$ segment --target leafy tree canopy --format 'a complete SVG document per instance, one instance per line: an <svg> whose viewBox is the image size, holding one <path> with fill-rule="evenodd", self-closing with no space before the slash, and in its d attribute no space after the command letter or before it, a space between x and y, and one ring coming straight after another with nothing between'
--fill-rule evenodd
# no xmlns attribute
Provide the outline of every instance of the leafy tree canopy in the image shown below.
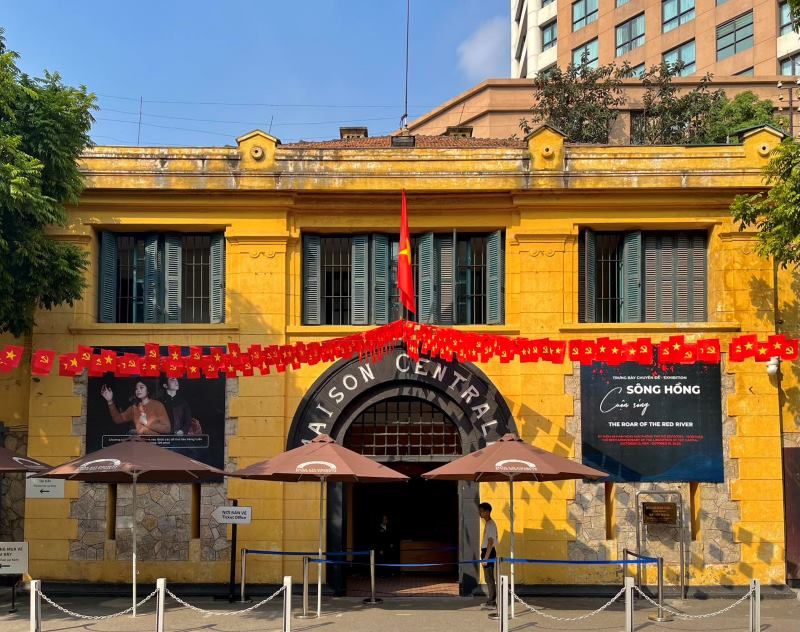
<svg viewBox="0 0 800 632"><path fill-rule="evenodd" d="M644 90L640 104L632 104L631 142L635 144L709 144L737 142L737 130L761 124L785 126L785 121L773 115L773 104L748 91L729 99L722 90L711 90L712 81L709 74L689 89L672 82L680 74L684 64L661 63L644 70L640 77ZM611 129L621 107L628 104L623 89L623 79L632 77L630 65L625 64L618 68L613 62L596 68L591 67L584 56L580 64L571 64L563 71L556 67L538 73L534 80L534 103L531 109L531 120L523 119L519 125L526 134L536 124L547 123L562 131L572 143L608 143Z"/></svg>
<svg viewBox="0 0 800 632"><path fill-rule="evenodd" d="M84 149L92 145L89 136L95 97L82 86L75 88L62 84L59 74L46 72L42 78L33 78L20 71L16 64L19 55L7 48L0 28L0 289L0 332L10 332L17 336L29 333L34 325L34 313L37 308L49 309L63 303L71 304L81 297L87 260L85 253L74 245L55 241L46 234L47 225L65 225L67 218L64 205L77 203L83 185L76 161Z"/></svg>
<svg viewBox="0 0 800 632"><path fill-rule="evenodd" d="M531 109L531 120L522 119L519 126L527 135L537 124L546 123L562 131L570 141L578 143L607 143L610 129L618 114L618 107L625 103L620 81L630 73L627 65L619 68L613 63L594 68L589 64L586 51L579 64L571 64L564 70L557 67L538 72L534 79L534 103Z"/></svg>
<svg viewBox="0 0 800 632"><path fill-rule="evenodd" d="M756 228L758 232L756 251L763 257L772 258L783 267L800 264L800 146L793 138L786 138L776 149L765 170L766 184L771 188L761 193L737 196L731 208L734 219L739 222L739 229Z"/></svg>

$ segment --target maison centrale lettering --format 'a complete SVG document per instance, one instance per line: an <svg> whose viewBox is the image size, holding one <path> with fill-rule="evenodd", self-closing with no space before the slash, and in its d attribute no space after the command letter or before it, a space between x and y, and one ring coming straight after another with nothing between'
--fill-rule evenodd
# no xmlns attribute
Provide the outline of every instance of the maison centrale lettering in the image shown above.
<svg viewBox="0 0 800 632"><path fill-rule="evenodd" d="M468 417L471 424L489 441L496 440L498 432L504 432L507 421L503 411L498 412L497 398L502 399L496 389L467 365L435 359L421 358L413 361L404 351L390 352L377 362L366 361L349 363L344 370L333 372L328 380L318 388L306 410L307 428L310 433L304 432L304 444L316 435L330 434L339 416L354 399L366 391L381 384L396 382L416 386L429 385L455 403Z"/></svg>

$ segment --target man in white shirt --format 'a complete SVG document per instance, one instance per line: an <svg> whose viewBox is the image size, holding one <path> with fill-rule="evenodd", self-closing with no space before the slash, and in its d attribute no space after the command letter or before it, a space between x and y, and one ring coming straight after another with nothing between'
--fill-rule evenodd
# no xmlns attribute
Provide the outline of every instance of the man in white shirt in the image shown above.
<svg viewBox="0 0 800 632"><path fill-rule="evenodd" d="M481 550L481 560L496 559L496 547L498 543L498 533L496 524L491 517L492 506L489 503L485 502L479 505L479 512L480 516L485 522ZM488 601L482 606L496 608L496 595L495 562L483 564L485 578L487 583Z"/></svg>

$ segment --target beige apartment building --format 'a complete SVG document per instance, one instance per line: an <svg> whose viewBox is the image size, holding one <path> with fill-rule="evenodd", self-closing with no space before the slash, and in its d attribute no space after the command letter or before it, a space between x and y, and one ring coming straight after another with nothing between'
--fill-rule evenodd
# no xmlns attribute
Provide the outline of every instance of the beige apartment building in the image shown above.
<svg viewBox="0 0 800 632"><path fill-rule="evenodd" d="M533 79L488 79L413 120L408 123L408 129L413 134L430 135L467 135L478 138L521 138L525 135L520 128L521 119L530 117L530 109L533 99ZM788 118L790 113L786 78L774 74L770 76L748 77L715 77L710 89L722 89L729 97L745 91L752 91L761 99L771 100L780 114ZM609 143L614 144L636 144L636 137L632 138L631 121L633 116L643 108L642 101L644 90L641 81L633 78L623 80L623 90L626 99L610 132ZM794 132L800 129L800 89L794 92L791 111ZM672 82L682 91L688 91L698 85L699 77L676 77ZM776 85L782 80L785 88L780 91Z"/></svg>
<svg viewBox="0 0 800 632"><path fill-rule="evenodd" d="M788 3L778 0L511 0L511 77L516 78L533 77L537 72L557 64L562 68L586 54L589 61L598 64L630 62L636 74L661 61L684 62L682 74L686 76L712 74L718 77L792 75L800 75L800 37L791 27Z"/></svg>

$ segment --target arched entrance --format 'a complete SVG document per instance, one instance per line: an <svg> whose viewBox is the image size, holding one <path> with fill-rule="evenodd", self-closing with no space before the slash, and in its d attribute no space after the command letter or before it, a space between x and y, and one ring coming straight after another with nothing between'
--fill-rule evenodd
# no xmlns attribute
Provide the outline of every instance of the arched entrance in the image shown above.
<svg viewBox="0 0 800 632"><path fill-rule="evenodd" d="M423 471L478 449L516 429L508 407L499 392L483 373L474 365L427 358L412 360L402 348L395 348L378 360L360 362L357 358L337 362L318 379L302 400L295 414L287 441L288 450L321 434L328 434L341 443L417 478ZM448 509L446 487L434 492L434 486L426 488L425 502L434 502L439 491L444 505L433 515L423 515L419 518L443 538L453 537L458 560L473 557L479 552L478 484L460 482L451 484L452 509ZM340 484L329 484L327 496L327 545L329 550L343 550L367 527L352 525L354 519L367 520L369 514L356 515L360 494L363 507L371 492L347 490ZM477 585L478 569L472 566L460 566L457 571L461 594L470 594ZM328 583L338 592L344 591L344 576L331 566ZM385 498L399 500L409 491L385 488ZM433 485L417 481L412 485Z"/></svg>

